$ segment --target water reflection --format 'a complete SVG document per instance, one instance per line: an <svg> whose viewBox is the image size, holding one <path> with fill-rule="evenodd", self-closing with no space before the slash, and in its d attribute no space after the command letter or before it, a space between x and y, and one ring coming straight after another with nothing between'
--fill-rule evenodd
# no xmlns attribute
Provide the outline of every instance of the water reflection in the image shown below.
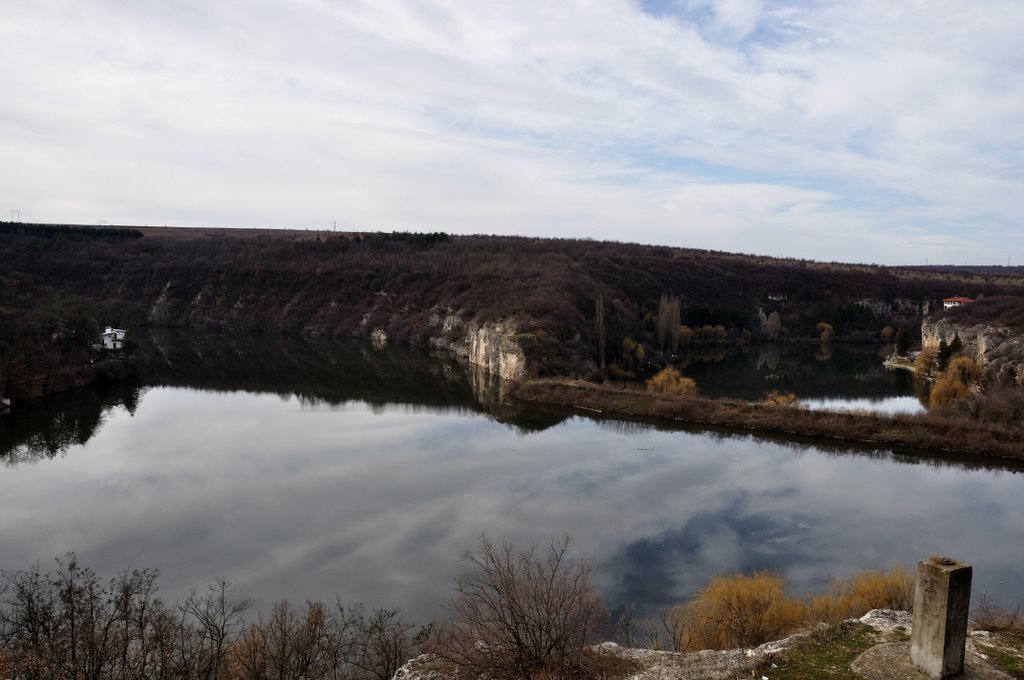
<svg viewBox="0 0 1024 680"><path fill-rule="evenodd" d="M480 534L522 543L566 533L596 562L598 582L612 607L631 602L643 613L683 598L717 572L775 567L799 589L812 588L865 567L884 567L941 552L973 562L977 591L987 590L1006 602L1024 601L1015 547L1024 543L1024 477L1011 467L985 469L982 462L855 447L644 422L573 416L563 409L539 415L501 397L487 379L444 361L425 367L409 358L328 343L259 347L179 347L162 338L157 361L143 371L149 391L89 397L76 416L60 416L44 441L68 455L0 470L1 569L18 569L72 550L104 576L126 567L159 567L164 597L173 598L224 575L266 610L273 599L334 598L402 607L410 618L422 621L442 614L452 578L464 568L458 556L474 547ZM26 451L25 430L5 430L3 441ZM0 423L6 429L22 415L17 412ZM119 405L121 399L134 399L134 412ZM488 414L527 425L505 425Z"/></svg>
<svg viewBox="0 0 1024 680"><path fill-rule="evenodd" d="M686 375L695 379L702 393L712 397L728 397L757 400L772 390L795 393L802 402L814 404L821 400L832 402L852 401L858 404L850 408L870 408L878 402L885 408L885 400L896 397L915 397L915 387L912 374L905 371L886 370L876 347L833 344L767 343L743 348L730 347L714 356L703 354L688 355L683 361Z"/></svg>
<svg viewBox="0 0 1024 680"><path fill-rule="evenodd" d="M895 396L897 397L851 399L847 398L805 399L798 402L802 407L815 410L848 411L862 411L876 413L894 414L899 413L920 413L926 410L919 399L915 396Z"/></svg>
<svg viewBox="0 0 1024 680"><path fill-rule="evenodd" d="M129 413L134 413L143 391L138 384L130 382L109 384L29 401L17 406L16 415L9 413L0 419L0 461L9 466L33 462L66 454L73 446L85 444L102 426L109 411L120 406Z"/></svg>

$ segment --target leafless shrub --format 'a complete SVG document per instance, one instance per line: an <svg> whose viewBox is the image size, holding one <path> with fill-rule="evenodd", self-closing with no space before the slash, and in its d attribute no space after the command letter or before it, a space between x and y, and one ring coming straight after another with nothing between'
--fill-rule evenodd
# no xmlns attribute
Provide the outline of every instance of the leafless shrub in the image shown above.
<svg viewBox="0 0 1024 680"><path fill-rule="evenodd" d="M243 614L251 605L251 600L233 600L233 586L225 579L221 578L208 588L207 592L200 595L194 591L187 597L182 606L183 612L195 621L198 638L198 650L199 669L202 677L217 679L227 677L227 651L240 636L243 623Z"/></svg>
<svg viewBox="0 0 1024 680"><path fill-rule="evenodd" d="M348 671L347 677L356 680L389 680L402 664L414 655L417 646L411 635L414 626L402 620L398 609L375 609L368 615L362 605L342 605L339 601L334 625L339 647L339 656Z"/></svg>
<svg viewBox="0 0 1024 680"><path fill-rule="evenodd" d="M462 671L474 677L505 678L544 677L563 677L580 672L585 660L584 649L601 620L600 603L589 580L590 568L586 562L570 559L568 537L552 540L544 554L539 556L536 545L522 551L508 544L497 545L484 536L477 551L464 556L474 569L456 579L456 596L451 604L452 620L440 628L433 650L438 657L454 664Z"/></svg>
<svg viewBox="0 0 1024 680"><path fill-rule="evenodd" d="M369 613L361 605L330 607L316 600L299 609L282 600L275 604L268 615L247 626L242 617L251 603L235 598L232 585L222 578L202 593L193 592L182 602L169 605L157 597L156 570L127 570L104 584L92 571L81 566L73 553L57 561L56 573L42 573L37 565L27 571L4 572L0 585L0 676L31 680L55 680L60 678L186 680L301 678L309 680L389 680L414 651L410 625L401 620L397 609L376 609Z"/></svg>
<svg viewBox="0 0 1024 680"><path fill-rule="evenodd" d="M1013 631L1024 631L1024 612L1019 605L1012 609L1006 609L1000 606L986 593L982 593L972 611L972 625L976 629L994 632Z"/></svg>

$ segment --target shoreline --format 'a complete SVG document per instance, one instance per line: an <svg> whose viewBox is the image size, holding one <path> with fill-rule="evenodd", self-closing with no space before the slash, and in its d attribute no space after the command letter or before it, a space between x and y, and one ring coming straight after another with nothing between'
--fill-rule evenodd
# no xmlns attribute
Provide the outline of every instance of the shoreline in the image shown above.
<svg viewBox="0 0 1024 680"><path fill-rule="evenodd" d="M511 385L509 395L527 402L567 407L614 416L635 416L731 428L748 431L889 446L1003 459L1024 460L1024 428L1014 428L1001 424L966 421L930 414L902 414L886 415L833 411L820 411L732 399L714 399L696 396L684 397L660 394L649 394L641 390L595 384L580 380L560 379L537 379Z"/></svg>

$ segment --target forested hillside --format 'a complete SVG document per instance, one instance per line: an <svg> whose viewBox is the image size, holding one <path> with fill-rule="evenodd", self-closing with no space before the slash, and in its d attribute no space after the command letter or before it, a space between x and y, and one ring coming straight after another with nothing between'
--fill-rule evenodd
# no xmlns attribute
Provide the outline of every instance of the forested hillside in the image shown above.
<svg viewBox="0 0 1024 680"><path fill-rule="evenodd" d="M608 362L620 357L625 337L646 345L650 353L672 349L664 331L665 300L678 300L678 325L687 326L699 341L702 327L722 327L706 337L817 337L821 321L833 327L836 339L876 340L884 327L916 326L923 312L936 309L941 298L952 295L986 296L1024 293L1024 278L987 271L979 273L933 269L906 269L770 258L699 250L592 241L402 233L349 233L226 229L65 227L0 223L0 276L68 299L82 298L92 304L96 323L128 326L150 325L364 337L379 329L390 342L419 344L458 336L466 323L514 319L532 372L543 374L582 372L594 367L599 353L598 330L603 327ZM602 300L603 323L597 323L597 300Z"/></svg>

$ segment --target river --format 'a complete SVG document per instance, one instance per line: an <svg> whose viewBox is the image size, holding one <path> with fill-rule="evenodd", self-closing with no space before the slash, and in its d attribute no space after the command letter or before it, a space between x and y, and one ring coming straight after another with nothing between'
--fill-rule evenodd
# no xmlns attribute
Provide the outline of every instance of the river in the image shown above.
<svg viewBox="0 0 1024 680"><path fill-rule="evenodd" d="M648 615L697 591L714 573L776 569L797 592L826 588L831 579L944 553L975 565L975 593L987 592L1006 605L1024 601L1019 558L1024 539L1024 477L1020 466L874 449L610 419L504 401L493 382L447 358L406 350L379 351L352 343L309 339L156 334L146 341L141 384L90 388L27 404L0 418L0 536L0 569L52 568L53 558L70 551L105 578L124 568L156 567L163 597L174 600L223 576L264 612L279 597L298 602L313 598L400 607L413 622L443 616L453 579L466 566L459 556L477 546L480 535L524 545L568 533L577 552L593 561L596 584L612 610L629 603Z"/></svg>

